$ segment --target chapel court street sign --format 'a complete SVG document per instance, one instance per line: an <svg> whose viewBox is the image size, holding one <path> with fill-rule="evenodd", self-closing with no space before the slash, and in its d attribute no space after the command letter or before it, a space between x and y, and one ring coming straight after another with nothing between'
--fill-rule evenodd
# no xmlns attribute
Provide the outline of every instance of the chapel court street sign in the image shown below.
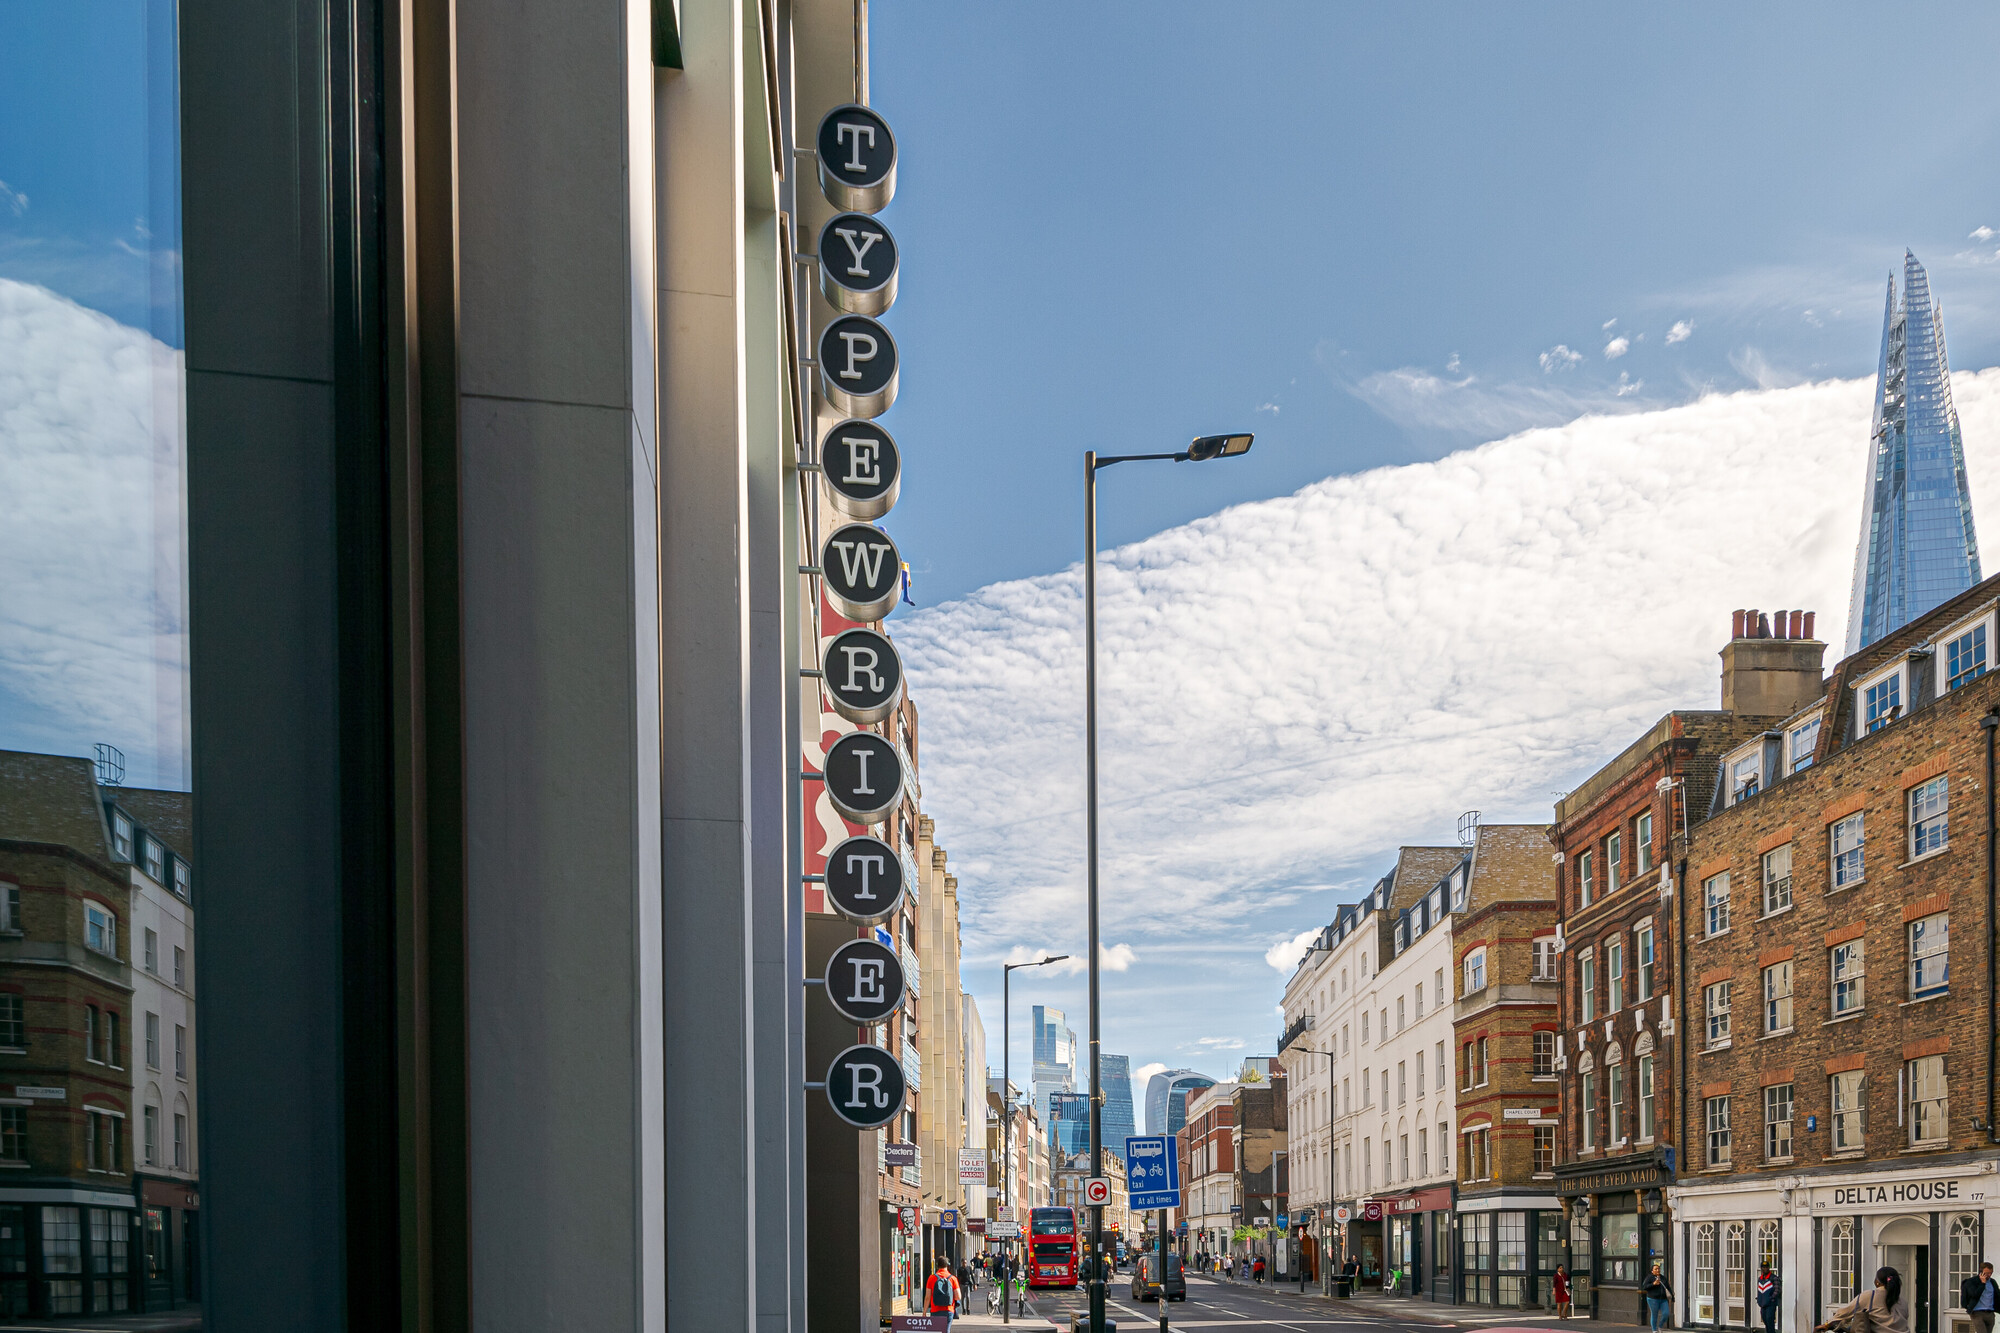
<svg viewBox="0 0 2000 1333"><path fill-rule="evenodd" d="M894 542L876 527L866 523L848 523L829 534L822 546L821 565L824 590L835 610L855 621L879 621L896 607L901 585L901 560ZM829 655L829 665L837 664Z"/></svg>
<svg viewBox="0 0 2000 1333"><path fill-rule="evenodd" d="M900 756L892 742L871 732L857 731L841 737L828 749L823 767L824 786L831 803L839 814L856 824L873 825L882 822L901 800L906 780Z"/></svg>
<svg viewBox="0 0 2000 1333"><path fill-rule="evenodd" d="M828 1069L824 1088L831 1109L844 1121L859 1130L876 1129L893 1122L903 1109L906 1096L906 1078L898 1061L877 1047L857 1044L837 1054Z"/></svg>
<svg viewBox="0 0 2000 1333"><path fill-rule="evenodd" d="M843 1017L860 1026L872 1026L888 1019L903 1002L906 986L904 970L895 950L871 938L857 938L840 945L830 956L824 974L824 987L828 1000Z"/></svg>
<svg viewBox="0 0 2000 1333"><path fill-rule="evenodd" d="M821 393L836 409L853 417L872 419L884 413L896 399L898 386L898 352L893 338L882 324L865 315L846 315L828 322L821 334L818 345Z"/></svg>
<svg viewBox="0 0 2000 1333"><path fill-rule="evenodd" d="M816 138L820 183L824 196L839 209L871 214L880 211L894 197L897 156L895 138L886 123L874 110L854 103L834 107L822 118Z"/></svg>
<svg viewBox="0 0 2000 1333"><path fill-rule="evenodd" d="M864 725L881 722L893 714L902 698L903 674L899 655L891 642L882 633L858 626L834 636L828 643L822 659L823 682L836 711L850 721Z"/></svg>
<svg viewBox="0 0 2000 1333"><path fill-rule="evenodd" d="M818 246L821 291L828 303L840 312L873 316L882 314L895 302L899 254L892 233L878 221L864 213L843 212L828 220L819 233Z"/></svg>
<svg viewBox="0 0 2000 1333"><path fill-rule="evenodd" d="M864 926L885 920L895 913L904 896L903 871L899 856L887 843L868 835L858 835L840 843L828 854L824 883L825 895L839 915Z"/></svg>
<svg viewBox="0 0 2000 1333"><path fill-rule="evenodd" d="M850 418L838 423L828 431L821 448L821 467L830 506L848 518L865 521L877 519L891 511L900 492L900 458L898 448L889 433L876 423Z"/></svg>
<svg viewBox="0 0 2000 1333"><path fill-rule="evenodd" d="M1128 1189L1128 1206L1137 1211L1165 1208L1179 1209L1182 1205L1177 1153L1171 1147L1172 1140L1166 1136L1131 1136L1126 1139L1125 1152Z"/></svg>

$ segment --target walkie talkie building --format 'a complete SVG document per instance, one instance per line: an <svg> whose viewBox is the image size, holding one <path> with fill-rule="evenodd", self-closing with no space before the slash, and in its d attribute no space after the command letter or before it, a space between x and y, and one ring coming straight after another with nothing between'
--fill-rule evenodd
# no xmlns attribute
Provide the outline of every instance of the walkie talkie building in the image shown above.
<svg viewBox="0 0 2000 1333"><path fill-rule="evenodd" d="M1981 573L1958 418L1952 400L1941 313L1933 303L1925 269L1907 250L1900 301L1895 278L1890 276L1871 434L1871 457L1853 583L1846 651L1853 652L1979 582Z"/></svg>

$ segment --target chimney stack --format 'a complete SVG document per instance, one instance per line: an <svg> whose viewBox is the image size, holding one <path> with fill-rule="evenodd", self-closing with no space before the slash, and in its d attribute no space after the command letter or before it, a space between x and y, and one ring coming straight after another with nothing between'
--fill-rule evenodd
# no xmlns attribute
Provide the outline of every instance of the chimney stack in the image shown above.
<svg viewBox="0 0 2000 1333"><path fill-rule="evenodd" d="M1812 638L1814 612L1780 610L1768 616L1755 608L1732 613L1732 640L1722 651L1722 709L1745 716L1784 717L1818 700L1824 693L1822 673L1825 644Z"/></svg>

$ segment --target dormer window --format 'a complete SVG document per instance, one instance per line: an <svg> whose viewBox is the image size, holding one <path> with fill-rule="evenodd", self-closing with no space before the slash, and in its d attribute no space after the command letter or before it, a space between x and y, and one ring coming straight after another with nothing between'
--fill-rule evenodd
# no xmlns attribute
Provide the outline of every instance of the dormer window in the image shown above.
<svg viewBox="0 0 2000 1333"><path fill-rule="evenodd" d="M1941 655L1944 662L1948 689L1957 689L1985 674L1989 664L1989 626L1992 618L1985 619L1947 640Z"/></svg>
<svg viewBox="0 0 2000 1333"><path fill-rule="evenodd" d="M1865 733L1872 733L1888 725L1900 716L1904 707L1904 665L1900 660L1892 670L1858 687L1862 706L1862 724Z"/></svg>
<svg viewBox="0 0 2000 1333"><path fill-rule="evenodd" d="M1813 763L1822 719L1817 714L1810 719L1791 728L1787 734L1788 762L1789 772L1796 773L1810 767Z"/></svg>
<svg viewBox="0 0 2000 1333"><path fill-rule="evenodd" d="M114 857L128 862L133 860L135 848L134 841L135 830L132 820L122 811L114 807L111 811L112 848Z"/></svg>
<svg viewBox="0 0 2000 1333"><path fill-rule="evenodd" d="M1761 745L1748 754L1732 762L1730 770L1731 805L1758 794L1761 783Z"/></svg>
<svg viewBox="0 0 2000 1333"><path fill-rule="evenodd" d="M166 850L157 838L147 835L143 839L143 867L146 874L158 883L164 884L166 880Z"/></svg>
<svg viewBox="0 0 2000 1333"><path fill-rule="evenodd" d="M172 887L174 892L184 900L189 900L191 896L191 867L187 861L178 857L173 860L172 868L173 880Z"/></svg>

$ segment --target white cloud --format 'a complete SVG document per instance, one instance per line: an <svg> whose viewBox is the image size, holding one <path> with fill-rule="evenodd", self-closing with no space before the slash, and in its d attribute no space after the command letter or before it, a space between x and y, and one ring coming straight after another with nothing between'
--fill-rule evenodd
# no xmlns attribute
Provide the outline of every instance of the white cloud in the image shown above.
<svg viewBox="0 0 2000 1333"><path fill-rule="evenodd" d="M1633 380L1628 373L1621 370L1618 383L1614 391L1617 397L1625 397L1636 393L1642 389L1644 384L1644 380Z"/></svg>
<svg viewBox="0 0 2000 1333"><path fill-rule="evenodd" d="M124 749L133 785L179 785L185 781L185 617L181 578L181 382L179 353L136 330L39 287L0 278L0 475L5 477L4 519L0 525L0 746L86 755L98 740Z"/></svg>
<svg viewBox="0 0 2000 1333"><path fill-rule="evenodd" d="M1124 942L1109 946L1100 946L1100 956L1101 970L1111 972L1126 972L1137 960L1137 955L1130 945Z"/></svg>
<svg viewBox="0 0 2000 1333"><path fill-rule="evenodd" d="M1990 226L1982 225L1969 232L1969 239L1983 242L1992 240L2000 233Z"/></svg>
<svg viewBox="0 0 2000 1333"><path fill-rule="evenodd" d="M1133 1087L1136 1094L1155 1076L1165 1072L1168 1066L1161 1062L1149 1062L1132 1071Z"/></svg>
<svg viewBox="0 0 2000 1333"><path fill-rule="evenodd" d="M0 180L0 207L5 207L15 218L25 214L29 206L29 200L26 195L10 188L4 180Z"/></svg>
<svg viewBox="0 0 2000 1333"><path fill-rule="evenodd" d="M1552 792L1575 786L1669 708L1716 706L1718 650L1735 606L1813 608L1824 639L1840 643L1861 500L1872 378L1706 397L1672 409L1584 417L1422 463L1326 479L1287 496L1238 506L1104 554L1099 564L1103 914L1137 959L1106 999L1112 1049L1174 1049L1189 1011L1203 1014L1203 1030L1268 1043L1272 941L1293 941L1381 873L1399 842L1449 840L1459 811L1481 807L1489 820L1546 821ZM924 727L924 803L953 852L968 956L1024 939L1081 955L1083 737L1079 570L1002 583L895 622ZM2000 495L2000 369L1953 377L1976 504ZM1757 560L1744 562L1730 534L1761 531ZM1630 587L1656 588L1643 614L1630 608Z"/></svg>
<svg viewBox="0 0 2000 1333"><path fill-rule="evenodd" d="M1275 416L1280 413L1280 409L1279 405L1268 401L1258 405L1254 410L1258 412L1268 412Z"/></svg>
<svg viewBox="0 0 2000 1333"><path fill-rule="evenodd" d="M1632 410L1601 388L1563 387L1537 380L1488 384L1472 376L1448 380L1422 368L1406 367L1375 373L1348 388L1350 392L1395 424L1415 431L1436 431L1488 439L1533 427L1554 425L1593 412Z"/></svg>
<svg viewBox="0 0 2000 1333"><path fill-rule="evenodd" d="M1209 1036L1197 1039L1192 1045L1214 1051L1243 1049L1246 1044L1241 1038Z"/></svg>
<svg viewBox="0 0 2000 1333"><path fill-rule="evenodd" d="M1601 329L1608 332L1611 329L1618 323L1618 319L1614 317L1602 323Z"/></svg>
<svg viewBox="0 0 2000 1333"><path fill-rule="evenodd" d="M1446 361L1446 370L1450 373L1455 375L1460 373L1462 365L1460 354L1454 351Z"/></svg>
<svg viewBox="0 0 2000 1333"><path fill-rule="evenodd" d="M1693 322L1688 320L1681 320L1675 322L1670 328L1665 338L1665 342L1670 345L1686 341L1691 336L1695 326Z"/></svg>
<svg viewBox="0 0 2000 1333"><path fill-rule="evenodd" d="M1319 926L1307 928L1291 938L1278 941L1265 951L1264 959L1267 964L1288 978L1296 968L1319 932Z"/></svg>
<svg viewBox="0 0 2000 1333"><path fill-rule="evenodd" d="M1063 977L1080 975L1086 973L1085 952L1066 951L1065 947L1056 945L1037 947L1016 944L1010 948L1003 959L1004 963L1018 965L1035 963L1048 956L1057 960L1044 966L1044 975ZM1138 960L1138 955L1128 943L1099 946L1101 972L1126 973Z"/></svg>
<svg viewBox="0 0 2000 1333"><path fill-rule="evenodd" d="M1801 384L1805 377L1774 365L1761 349L1748 345L1729 356L1730 365L1744 378L1761 389L1789 388Z"/></svg>
<svg viewBox="0 0 2000 1333"><path fill-rule="evenodd" d="M1631 340L1623 336L1619 336L1609 340L1604 349L1604 355L1607 360L1614 360L1624 355L1629 349L1631 345Z"/></svg>
<svg viewBox="0 0 2000 1333"><path fill-rule="evenodd" d="M1584 359L1581 353L1575 352L1566 345L1560 343L1539 355L1539 360L1542 370L1546 373L1569 369L1580 363Z"/></svg>

